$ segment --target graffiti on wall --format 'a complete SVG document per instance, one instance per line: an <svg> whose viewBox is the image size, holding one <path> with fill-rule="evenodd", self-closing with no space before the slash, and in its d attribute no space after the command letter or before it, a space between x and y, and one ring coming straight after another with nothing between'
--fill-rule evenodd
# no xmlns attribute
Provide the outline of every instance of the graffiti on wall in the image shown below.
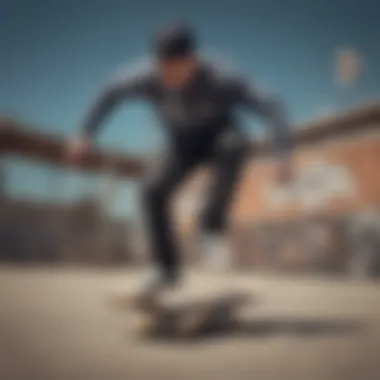
<svg viewBox="0 0 380 380"><path fill-rule="evenodd" d="M264 259L258 261L264 261L270 266L278 267L311 268L314 270L321 269L325 269L325 263L331 266L333 255L333 251L338 249L338 237L341 233L339 223L329 218L311 218L292 221L267 223L264 228L257 226L252 232L255 242L255 252L248 247L247 254L257 254ZM325 260L328 256L328 262Z"/></svg>
<svg viewBox="0 0 380 380"><path fill-rule="evenodd" d="M294 202L304 209L314 209L323 206L329 201L335 198L347 198L355 196L357 190L355 180L351 172L344 166L331 164L324 162L318 162L301 169L297 174L295 179L289 184L279 186L271 187L267 193L269 198L269 202L272 207L282 206Z"/></svg>
<svg viewBox="0 0 380 380"><path fill-rule="evenodd" d="M379 274L380 270L380 212L364 211L357 214L338 217L332 217L327 215L310 217L284 223L273 222L251 226L250 231L245 234L251 238L246 240L243 254L240 253L241 265L244 266L248 263L265 261L270 267L283 267L283 264L291 263L295 267L316 271L346 271L355 275L366 275ZM252 256L258 256L263 259L252 260Z"/></svg>
<svg viewBox="0 0 380 380"><path fill-rule="evenodd" d="M349 269L353 274L363 275L367 273L379 272L380 268L380 213L370 210L351 217L348 222L346 229L346 237L348 246L350 249L350 255L348 263Z"/></svg>

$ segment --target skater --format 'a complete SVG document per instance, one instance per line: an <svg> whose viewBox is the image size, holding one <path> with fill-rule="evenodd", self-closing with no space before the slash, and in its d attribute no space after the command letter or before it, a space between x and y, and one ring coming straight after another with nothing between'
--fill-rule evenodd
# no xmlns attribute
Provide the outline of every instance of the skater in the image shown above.
<svg viewBox="0 0 380 380"><path fill-rule="evenodd" d="M235 75L224 73L216 66L206 62L199 56L197 42L192 30L185 25L174 25L159 29L154 38L152 67L144 72L128 76L106 87L87 114L79 136L73 139L68 146L68 153L73 160L80 157L88 148L99 129L106 115L121 101L129 99L144 99L154 105L165 129L168 139L168 145L165 156L145 179L142 192L144 209L153 258L159 270L143 287L143 293L169 288L176 284L180 278L180 260L171 218L169 214L169 205L174 192L192 172L202 164L211 164L214 177L208 200L199 227L199 238L205 253L217 252L224 260L228 258L223 234L227 227L227 219L229 206L233 197L234 188L248 152L248 138L243 132L235 115L237 108L246 108L264 117L273 130L279 161L278 179L284 181L290 179L290 166L291 134L279 103L264 97L251 87L247 86L244 80Z"/></svg>

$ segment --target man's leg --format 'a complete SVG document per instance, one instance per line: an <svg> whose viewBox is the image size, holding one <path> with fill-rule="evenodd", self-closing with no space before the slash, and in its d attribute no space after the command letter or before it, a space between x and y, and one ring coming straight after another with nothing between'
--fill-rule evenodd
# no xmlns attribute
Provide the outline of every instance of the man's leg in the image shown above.
<svg viewBox="0 0 380 380"><path fill-rule="evenodd" d="M213 237L212 241L216 239L220 241L220 237L225 231L227 227L228 212L233 199L235 189L246 159L248 151L248 146L245 139L239 132L233 131L226 131L216 142L214 154L212 158L213 170L214 168L213 177L209 190L207 202L202 216L200 228L205 236Z"/></svg>
<svg viewBox="0 0 380 380"><path fill-rule="evenodd" d="M169 153L163 160L153 167L143 185L143 204L152 254L155 261L158 266L160 271L159 275L164 282L174 282L179 275L179 257L177 244L170 214L170 201L175 190L190 173L195 168L196 160L173 153Z"/></svg>

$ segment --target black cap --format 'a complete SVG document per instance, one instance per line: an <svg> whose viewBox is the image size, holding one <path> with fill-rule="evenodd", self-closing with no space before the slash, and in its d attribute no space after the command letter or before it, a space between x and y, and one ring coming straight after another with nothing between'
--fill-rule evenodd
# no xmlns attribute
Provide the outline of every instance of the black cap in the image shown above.
<svg viewBox="0 0 380 380"><path fill-rule="evenodd" d="M167 26L158 30L155 35L154 48L155 54L160 58L167 59L171 59L180 58L192 53L196 49L195 38L190 28L184 25L177 24L175 25Z"/></svg>

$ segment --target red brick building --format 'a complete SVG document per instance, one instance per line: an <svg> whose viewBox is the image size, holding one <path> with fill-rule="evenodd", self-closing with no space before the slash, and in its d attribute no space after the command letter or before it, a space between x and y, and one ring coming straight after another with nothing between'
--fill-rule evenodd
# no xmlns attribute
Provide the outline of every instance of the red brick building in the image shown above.
<svg viewBox="0 0 380 380"><path fill-rule="evenodd" d="M232 207L232 235L240 237L234 241L240 246L238 263L245 265L257 261L266 261L271 256L260 244L260 231L267 229L271 242L282 240L278 244L282 253L276 256L284 256L288 246L293 246L285 262L289 261L296 266L302 266L311 260L305 255L304 250L316 251L316 247L309 248L314 234L315 245L327 245L319 250L330 259L336 254L340 266L350 254L346 246L361 245L359 229L364 225L367 232L369 227L372 235L378 234L377 227L380 223L380 104L359 109L338 117L327 118L299 128L294 158L295 178L291 185L279 187L274 180L275 163L268 151L268 146L264 143L259 145L247 167L241 181L237 195ZM197 203L208 176L204 173L194 179L183 191L178 201L177 213L182 229L190 233L198 210ZM380 245L373 248L379 255Z"/></svg>

